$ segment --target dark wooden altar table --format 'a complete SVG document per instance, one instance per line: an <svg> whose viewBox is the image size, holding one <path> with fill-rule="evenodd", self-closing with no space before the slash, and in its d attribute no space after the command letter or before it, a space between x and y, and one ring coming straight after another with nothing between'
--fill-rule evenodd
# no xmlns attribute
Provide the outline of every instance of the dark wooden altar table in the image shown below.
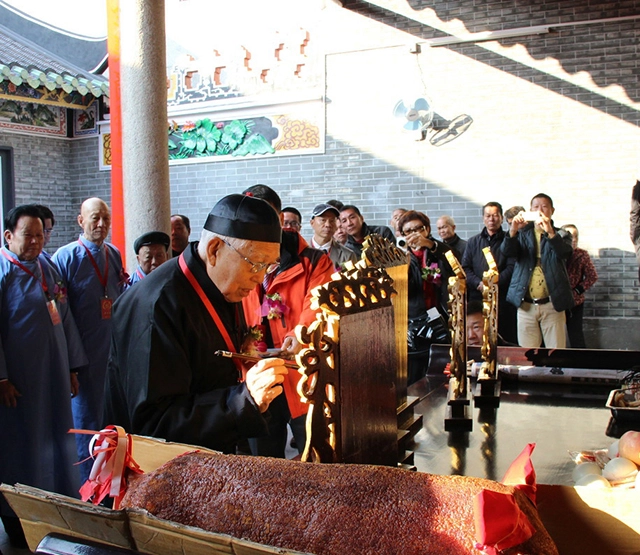
<svg viewBox="0 0 640 555"><path fill-rule="evenodd" d="M575 465L568 452L606 448L625 430L619 429L605 405L611 386L524 383L503 381L499 408L493 409L472 407L473 430L469 432L444 432L446 400L446 379L428 376L409 387L408 394L422 399L414 411L423 415L423 426L413 439L414 463L419 471L440 474L455 474L479 477L500 481L511 463L528 443L536 443L532 458L539 484L573 485L571 474Z"/></svg>

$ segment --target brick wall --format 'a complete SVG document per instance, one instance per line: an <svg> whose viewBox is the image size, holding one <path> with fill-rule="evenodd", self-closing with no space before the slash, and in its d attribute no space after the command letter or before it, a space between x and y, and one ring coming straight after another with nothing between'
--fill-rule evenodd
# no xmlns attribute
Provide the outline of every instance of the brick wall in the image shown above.
<svg viewBox="0 0 640 555"><path fill-rule="evenodd" d="M69 215L71 206L69 184L69 167L70 141L58 138L24 135L0 131L0 145L13 148L15 192L15 204L39 203L50 207L56 219L56 226L48 250L52 252L65 242L62 238L68 236L71 226Z"/></svg>
<svg viewBox="0 0 640 555"><path fill-rule="evenodd" d="M111 197L111 175L109 171L99 171L99 145L97 136L73 141L70 149L69 168L70 176L69 181L71 198L74 205L75 212L73 215L74 221L82 201L91 196L96 196L103 199L109 204Z"/></svg>
<svg viewBox="0 0 640 555"><path fill-rule="evenodd" d="M423 46L421 55L410 54L411 46L428 38L470 32L640 15L640 1L612 2L487 1L427 2L396 0L372 2L343 0L344 8L331 10L329 28L315 30L310 38L326 37L326 148L324 154L170 166L172 212L186 213L193 221L193 240L211 206L222 196L262 182L279 191L284 204L298 207L305 217L302 234L309 237L308 215L315 204L333 198L359 205L368 223L387 225L391 211L398 206L425 211L434 221L445 212L455 217L461 237L469 237L482 229L481 206L488 201L499 201L506 208L518 203L526 206L534 194L543 191L554 197L557 224L574 223L580 228L581 244L593 257L601 279L588 294L585 311L588 340L593 347L640 348L640 300L638 296L637 267L628 235L629 198L638 168L640 90L638 86L640 20L558 27L554 33L435 48ZM16 177L19 200L28 200L37 191L63 218L63 227L54 239L76 236L75 217L80 200L94 194L109 200L109 172L98 172L98 141L94 138L70 142L0 132L0 144L16 148ZM391 114L396 101L410 92L426 93L443 119L467 113L475 120L465 135L437 148L401 131ZM53 179L54 191L43 176ZM42 160L43 150L51 160Z"/></svg>
<svg viewBox="0 0 640 555"><path fill-rule="evenodd" d="M483 43L448 46L450 65L446 68L431 54L427 89L440 69L454 86L469 88L461 95L453 93L459 101L466 95L477 111L472 112L475 127L486 112L498 124L485 127L508 135L513 146L494 140L496 135L487 132L487 139L510 154L502 161L493 155L494 164L480 165L488 173L468 176L490 192L483 200L499 200L507 208L515 190L524 206L535 192L546 191L555 199L557 224L574 223L581 229L581 246L590 250L600 277L597 284L587 295L584 317L595 319L585 326L592 345L638 348L640 340L635 319L622 324L621 319L640 317L636 260L628 236L629 195L637 174L639 106L638 72L638 42L640 20L561 26L548 35L503 39L496 48ZM429 2L410 0L401 15L389 8L398 7L399 2L346 1L345 7L369 19L404 31L418 41L446 34L416 20L439 20L441 28L456 19L470 32L635 16L640 15L640 2ZM449 211L456 219L463 238L480 225L476 210L477 202L469 202L465 192L480 198L469 185L451 193L445 181L444 188L427 183L424 197L429 215ZM460 164L476 165L472 154L485 155L473 146L461 153ZM473 71L474 80L456 72L456 66ZM501 121L501 112L509 111L509 104L519 107ZM506 76L514 76L513 87L502 87ZM540 152L541 156L532 162L527 149ZM526 82L543 93L529 94ZM528 106L520 102L519 94L533 101ZM563 133L571 136L569 141L556 140ZM554 143L554 149L543 148L546 141ZM495 98L492 114L487 99ZM491 178L501 184L492 188ZM473 90L474 82L482 85Z"/></svg>

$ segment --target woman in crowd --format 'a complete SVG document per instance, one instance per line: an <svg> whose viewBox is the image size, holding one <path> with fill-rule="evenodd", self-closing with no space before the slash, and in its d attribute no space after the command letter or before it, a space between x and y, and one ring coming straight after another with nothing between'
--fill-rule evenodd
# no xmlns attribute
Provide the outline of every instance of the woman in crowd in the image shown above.
<svg viewBox="0 0 640 555"><path fill-rule="evenodd" d="M583 331L584 293L595 284L598 278L594 265L587 251L578 247L579 234L576 225L568 224L561 227L572 235L572 241L573 253L567 264L568 275L573 294L575 305L571 310L566 311L566 321L568 338L571 348L586 348Z"/></svg>
<svg viewBox="0 0 640 555"><path fill-rule="evenodd" d="M410 210L403 214L398 222L398 228L405 239L410 256L408 287L409 343L410 355L408 373L408 383L410 384L424 376L428 362L428 348L431 343L448 343L449 339L447 322L448 316L447 302L448 298L447 288L448 278L454 273L444 254L451 249L443 243L434 239L431 235L430 219L422 212ZM433 319L427 316L427 311L435 307L442 318Z"/></svg>

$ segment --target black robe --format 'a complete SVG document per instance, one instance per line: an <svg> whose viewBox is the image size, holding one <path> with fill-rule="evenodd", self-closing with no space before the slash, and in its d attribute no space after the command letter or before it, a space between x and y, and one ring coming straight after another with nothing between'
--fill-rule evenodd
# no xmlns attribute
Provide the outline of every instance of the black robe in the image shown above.
<svg viewBox="0 0 640 555"><path fill-rule="evenodd" d="M266 424L244 383L238 383L239 373L232 360L213 355L216 350L228 350L226 343L200 298L179 267L179 259L171 259L119 298L114 305L111 350L105 389L105 424L121 425L127 432L207 447L229 453L234 451L237 439L263 435L267 432ZM207 275L205 266L197 253L197 243L191 243L183 253L189 268L216 310L230 335L236 352L246 332L246 325L241 303L228 303Z"/></svg>

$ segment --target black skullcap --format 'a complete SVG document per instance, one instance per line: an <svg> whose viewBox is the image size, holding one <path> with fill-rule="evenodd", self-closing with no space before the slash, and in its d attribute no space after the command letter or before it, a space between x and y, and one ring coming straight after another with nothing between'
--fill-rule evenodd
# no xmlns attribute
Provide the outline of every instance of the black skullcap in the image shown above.
<svg viewBox="0 0 640 555"><path fill-rule="evenodd" d="M170 237L166 233L158 231L152 231L144 234L137 238L134 243L134 250L136 255L139 254L139 251L142 246L146 246L154 244L159 244L164 246L167 251L170 244Z"/></svg>
<svg viewBox="0 0 640 555"><path fill-rule="evenodd" d="M275 243L281 243L281 229L280 218L272 206L264 200L241 194L231 194L221 199L211 210L203 227L212 232L225 236L248 240Z"/></svg>

